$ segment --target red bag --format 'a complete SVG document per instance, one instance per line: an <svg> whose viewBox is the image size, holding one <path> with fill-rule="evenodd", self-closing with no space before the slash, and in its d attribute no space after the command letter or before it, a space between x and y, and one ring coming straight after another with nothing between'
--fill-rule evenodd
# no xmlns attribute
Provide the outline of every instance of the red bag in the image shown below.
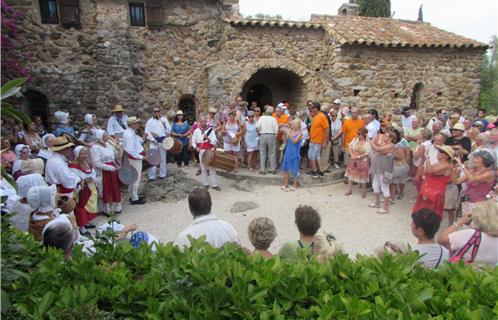
<svg viewBox="0 0 498 320"><path fill-rule="evenodd" d="M462 260L464 256L471 247L473 246L471 258L468 260L464 260L464 263L467 264L473 263L475 258L477 254L477 252L481 242L481 231L476 229L473 235L472 236L462 248L457 252L453 252L452 256L447 260L451 263L457 263Z"/></svg>

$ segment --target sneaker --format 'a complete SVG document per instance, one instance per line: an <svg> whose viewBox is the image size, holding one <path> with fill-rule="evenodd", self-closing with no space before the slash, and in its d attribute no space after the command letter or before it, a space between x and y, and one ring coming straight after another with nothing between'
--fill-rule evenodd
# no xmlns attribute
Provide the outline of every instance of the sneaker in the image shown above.
<svg viewBox="0 0 498 320"><path fill-rule="evenodd" d="M219 191L221 191L221 187L217 186L214 186L213 189Z"/></svg>
<svg viewBox="0 0 498 320"><path fill-rule="evenodd" d="M334 163L334 167L337 169L339 169L340 168L338 164L336 163Z"/></svg>
<svg viewBox="0 0 498 320"><path fill-rule="evenodd" d="M311 170L305 173L310 176L315 177L317 176L317 173L314 171Z"/></svg>
<svg viewBox="0 0 498 320"><path fill-rule="evenodd" d="M201 175L201 170L199 169L195 174L195 176L197 176Z"/></svg>
<svg viewBox="0 0 498 320"><path fill-rule="evenodd" d="M209 190L209 185L206 185L202 187L207 190L208 188Z"/></svg>
<svg viewBox="0 0 498 320"><path fill-rule="evenodd" d="M321 172L319 171L316 176L321 177L319 178L324 178L324 172Z"/></svg>
<svg viewBox="0 0 498 320"><path fill-rule="evenodd" d="M154 179L150 178L149 180L148 178L148 182L152 182L156 181L155 177Z"/></svg>
<svg viewBox="0 0 498 320"><path fill-rule="evenodd" d="M133 200L129 203L132 205L141 205L145 204L145 199L142 198L141 200L140 198L136 200Z"/></svg>

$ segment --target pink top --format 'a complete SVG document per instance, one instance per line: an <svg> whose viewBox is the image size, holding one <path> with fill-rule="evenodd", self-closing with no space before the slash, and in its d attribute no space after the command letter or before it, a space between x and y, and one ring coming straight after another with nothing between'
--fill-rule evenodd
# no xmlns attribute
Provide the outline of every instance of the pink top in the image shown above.
<svg viewBox="0 0 498 320"><path fill-rule="evenodd" d="M495 179L492 180L487 182L476 182L470 181L466 182L467 188L464 194L468 196L469 196L470 200L469 201L473 203L474 203L486 200L486 196L492 189L495 184Z"/></svg>

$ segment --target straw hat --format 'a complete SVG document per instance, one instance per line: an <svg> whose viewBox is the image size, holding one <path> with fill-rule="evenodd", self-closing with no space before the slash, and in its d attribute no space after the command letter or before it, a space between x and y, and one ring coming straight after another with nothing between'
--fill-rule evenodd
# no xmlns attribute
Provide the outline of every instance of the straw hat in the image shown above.
<svg viewBox="0 0 498 320"><path fill-rule="evenodd" d="M132 116L133 117L129 117L127 121L128 126L129 125L137 123L141 120L140 119L136 117Z"/></svg>
<svg viewBox="0 0 498 320"><path fill-rule="evenodd" d="M176 110L176 115L184 115L183 111L182 110L178 110L177 112Z"/></svg>
<svg viewBox="0 0 498 320"><path fill-rule="evenodd" d="M217 113L217 109L213 107L209 107L208 110L209 113Z"/></svg>
<svg viewBox="0 0 498 320"><path fill-rule="evenodd" d="M436 148L440 151L445 153L446 154L450 157L450 160L454 159L455 155L455 153L451 146L444 145L442 146L436 146Z"/></svg>
<svg viewBox="0 0 498 320"><path fill-rule="evenodd" d="M61 137L56 137L53 141L53 145L50 149L55 152L56 151L64 150L65 149L73 146L75 145L67 140L69 139L65 136L59 136Z"/></svg>
<svg viewBox="0 0 498 320"><path fill-rule="evenodd" d="M456 123L451 130L456 130L465 131L465 126L461 123Z"/></svg>
<svg viewBox="0 0 498 320"><path fill-rule="evenodd" d="M118 105L115 105L113 110L111 111L114 112L123 112L124 110L123 106L120 104L116 104Z"/></svg>

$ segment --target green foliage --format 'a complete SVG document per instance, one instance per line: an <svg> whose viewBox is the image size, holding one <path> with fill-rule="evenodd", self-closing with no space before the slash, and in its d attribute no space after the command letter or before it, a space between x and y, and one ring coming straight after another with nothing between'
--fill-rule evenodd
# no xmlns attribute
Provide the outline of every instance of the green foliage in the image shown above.
<svg viewBox="0 0 498 320"><path fill-rule="evenodd" d="M19 94L23 84L27 81L28 78L19 78L10 81L3 85L0 90L0 94L1 108L2 115L12 119L17 122L27 125L31 125L31 119L24 113L16 109L9 103L4 100L15 95Z"/></svg>
<svg viewBox="0 0 498 320"><path fill-rule="evenodd" d="M381 17L387 17L387 18L391 17L391 0L357 0L356 4L357 3L360 7L360 16Z"/></svg>
<svg viewBox="0 0 498 320"><path fill-rule="evenodd" d="M498 115L498 51L496 47L498 43L498 37L494 36L490 44L491 48L492 48L490 54L484 54L482 67L481 72L481 90L479 99L480 101L480 106L487 109L487 111Z"/></svg>
<svg viewBox="0 0 498 320"><path fill-rule="evenodd" d="M146 244L135 250L126 242L113 247L110 243L101 244L93 257L87 257L76 247L71 260L64 260L62 252L54 250L43 251L32 237L11 229L2 221L2 300L8 295L10 307L2 316L7 319L288 319L495 319L498 303L497 269L485 269L480 272L462 264L448 266L447 270L433 271L424 269L417 263L415 254L394 257L387 255L380 259L360 255L355 262L342 254L324 265L304 257L299 262L287 262L277 257L269 260L258 256L248 256L238 247L230 244L219 250L203 244L203 238L193 242L193 247L182 252L171 244L159 245L155 254Z"/></svg>

